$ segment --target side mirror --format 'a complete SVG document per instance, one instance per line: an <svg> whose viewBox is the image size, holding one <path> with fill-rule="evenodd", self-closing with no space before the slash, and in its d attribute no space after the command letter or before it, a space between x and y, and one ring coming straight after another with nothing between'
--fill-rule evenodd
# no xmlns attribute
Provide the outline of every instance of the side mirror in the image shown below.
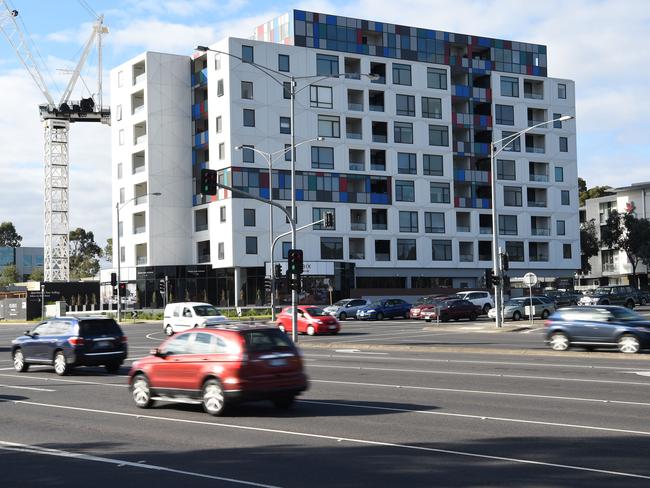
<svg viewBox="0 0 650 488"><path fill-rule="evenodd" d="M25 336L27 336L31 337L32 335L30 331L31 330L25 330L24 333Z"/></svg>
<svg viewBox="0 0 650 488"><path fill-rule="evenodd" d="M150 350L150 354L156 357L164 357L165 355L158 348L154 348Z"/></svg>

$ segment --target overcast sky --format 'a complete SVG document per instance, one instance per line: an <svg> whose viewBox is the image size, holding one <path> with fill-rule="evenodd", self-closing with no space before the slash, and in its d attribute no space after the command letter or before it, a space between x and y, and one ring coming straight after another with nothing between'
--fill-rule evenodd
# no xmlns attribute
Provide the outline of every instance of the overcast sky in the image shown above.
<svg viewBox="0 0 650 488"><path fill-rule="evenodd" d="M146 50L190 55L197 44L208 45L226 36L251 37L254 27L292 8L296 8L447 31L544 44L548 47L548 76L573 79L576 83L578 169L589 185L619 186L650 179L650 95L650 66L645 57L650 24L650 3L646 0L553 0L537 1L515 0L417 0L307 1L301 2L237 0L86 0L8 0L10 7L19 11L20 22L31 37L48 71L44 74L57 101L69 75L60 70L73 67L90 32L93 15L82 3L89 5L94 12L103 13L111 34L105 37L103 56L105 80L111 68ZM0 36L0 221L13 221L26 246L43 245L43 133L37 106L45 100L4 38ZM98 124L73 124L70 133L70 225L95 232L96 241L103 246L110 235L111 204L110 127ZM83 75L80 96L96 91L96 55L92 56Z"/></svg>

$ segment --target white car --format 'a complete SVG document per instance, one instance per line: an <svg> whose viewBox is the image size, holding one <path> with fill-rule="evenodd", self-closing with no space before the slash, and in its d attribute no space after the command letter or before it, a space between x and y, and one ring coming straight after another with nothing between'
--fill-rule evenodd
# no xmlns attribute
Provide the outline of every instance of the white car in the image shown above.
<svg viewBox="0 0 650 488"><path fill-rule="evenodd" d="M177 332L181 332L196 327L204 327L221 324L229 320L218 311L215 307L208 303L196 302L181 302L167 305L164 310L163 329L166 335L170 336Z"/></svg>
<svg viewBox="0 0 650 488"><path fill-rule="evenodd" d="M360 299L353 299L344 299L324 308L325 312L335 317L341 321L345 320L350 317L356 319L356 312L360 308L370 304L370 300Z"/></svg>
<svg viewBox="0 0 650 488"><path fill-rule="evenodd" d="M490 293L486 291L463 291L457 293L456 296L461 299L465 299L478 306L483 310L483 314L487 314L490 309L494 307L494 301Z"/></svg>

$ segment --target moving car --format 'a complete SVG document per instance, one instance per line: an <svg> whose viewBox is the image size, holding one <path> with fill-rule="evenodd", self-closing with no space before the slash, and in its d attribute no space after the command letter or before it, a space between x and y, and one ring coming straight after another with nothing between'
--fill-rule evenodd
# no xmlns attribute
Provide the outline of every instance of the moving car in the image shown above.
<svg viewBox="0 0 650 488"><path fill-rule="evenodd" d="M357 312L357 319L364 320L377 320L381 321L385 318L393 318L398 317L409 318L411 305L402 299L382 299L374 302L364 307L360 308Z"/></svg>
<svg viewBox="0 0 650 488"><path fill-rule="evenodd" d="M214 328L189 330L169 338L148 356L134 362L129 373L129 384L133 400L139 408L148 408L157 400L196 404L202 404L204 410L211 415L222 415L227 406L238 402L252 400L271 400L279 408L287 408L291 406L296 396L307 389L308 385L299 351L287 335L272 325L241 324L235 325L225 324Z"/></svg>
<svg viewBox="0 0 650 488"><path fill-rule="evenodd" d="M639 314L627 308L619 306L584 306L563 308L554 313L546 322L546 342L553 350L560 351L566 350L573 345L578 345L590 349L598 347L617 347L622 353L637 353L642 349L650 346L650 322Z"/></svg>
<svg viewBox="0 0 650 488"><path fill-rule="evenodd" d="M634 308L636 300L635 288L625 285L613 285L611 286L603 286L596 289L591 293L587 295L585 295L579 300L578 305L620 305L632 309Z"/></svg>
<svg viewBox="0 0 650 488"><path fill-rule="evenodd" d="M468 300L458 299L452 299L439 302L435 307L425 310L422 314L425 321L429 322L436 319L438 313L440 321L445 322L452 320L467 319L471 321L476 320L479 314L483 312L480 306L474 304Z"/></svg>
<svg viewBox="0 0 650 488"><path fill-rule="evenodd" d="M527 316L526 311L526 306L529 306L531 299L528 297L521 297L512 299L505 303L504 308L504 318L516 321L520 320L522 317ZM532 296L532 302L534 309L533 315L546 319L556 308L554 302L547 298L542 299L542 297ZM496 317L496 312L494 308L488 312L488 317L495 319Z"/></svg>
<svg viewBox="0 0 650 488"><path fill-rule="evenodd" d="M577 305L579 300L582 295L567 291L551 290L546 291L544 295L554 301L557 308L567 306Z"/></svg>
<svg viewBox="0 0 650 488"><path fill-rule="evenodd" d="M340 330L340 323L331 315L319 307L311 306L297 306L297 332L309 335L322 334L337 334ZM285 307L276 318L276 324L281 330L292 334L292 307Z"/></svg>
<svg viewBox="0 0 650 488"><path fill-rule="evenodd" d="M457 298L468 300L481 308L483 314L487 314L490 309L494 307L494 301L490 293L486 291L463 291L456 294Z"/></svg>
<svg viewBox="0 0 650 488"><path fill-rule="evenodd" d="M349 298L338 301L332 305L325 307L323 310L341 321L343 321L350 317L352 318L356 318L356 313L358 309L369 304L370 301L363 299L357 299Z"/></svg>
<svg viewBox="0 0 650 488"><path fill-rule="evenodd" d="M412 305L409 314L410 318L417 320L423 318L422 314L428 309L434 308L440 302L451 298L453 298L447 295L431 295L421 297Z"/></svg>
<svg viewBox="0 0 650 488"><path fill-rule="evenodd" d="M19 372L26 372L32 364L52 364L57 375L67 375L74 367L103 365L110 374L117 372L127 356L127 338L115 320L104 317L63 317L50 319L37 325L30 331L12 341L12 354L14 369Z"/></svg>
<svg viewBox="0 0 650 488"><path fill-rule="evenodd" d="M227 322L228 319L219 312L215 307L208 303L196 302L181 302L168 304L165 308L163 322L163 329L166 335L170 336L177 332L184 331L191 328L212 326Z"/></svg>

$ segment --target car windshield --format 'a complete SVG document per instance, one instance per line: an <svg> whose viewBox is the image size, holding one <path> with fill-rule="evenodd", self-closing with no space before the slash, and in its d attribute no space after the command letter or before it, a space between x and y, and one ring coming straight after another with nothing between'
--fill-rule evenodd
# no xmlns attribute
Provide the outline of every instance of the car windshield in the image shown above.
<svg viewBox="0 0 650 488"><path fill-rule="evenodd" d="M506 304L506 306L513 306L517 307L525 305L525 303L530 301L530 298L525 298L521 297L523 298L518 298L509 300Z"/></svg>
<svg viewBox="0 0 650 488"><path fill-rule="evenodd" d="M324 316L329 315L323 309L316 307L310 307L303 309L311 316Z"/></svg>
<svg viewBox="0 0 650 488"><path fill-rule="evenodd" d="M222 315L216 308L210 305L199 305L193 307L194 311L197 316L218 316Z"/></svg>
<svg viewBox="0 0 650 488"><path fill-rule="evenodd" d="M634 321L645 320L642 316L636 312L625 308L617 308L611 310L612 315L619 321Z"/></svg>
<svg viewBox="0 0 650 488"><path fill-rule="evenodd" d="M333 306L342 307L346 305L346 304L350 302L350 300L339 300L333 304Z"/></svg>

